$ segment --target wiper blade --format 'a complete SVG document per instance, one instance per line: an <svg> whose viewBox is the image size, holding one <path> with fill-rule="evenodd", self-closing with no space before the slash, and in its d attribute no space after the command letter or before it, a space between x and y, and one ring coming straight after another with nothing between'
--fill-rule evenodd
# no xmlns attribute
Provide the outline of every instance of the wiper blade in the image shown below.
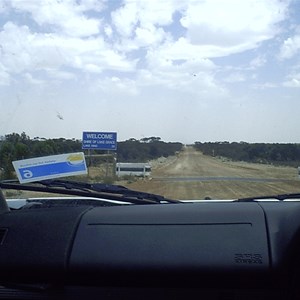
<svg viewBox="0 0 300 300"><path fill-rule="evenodd" d="M54 180L47 180L39 181L28 184L21 184L17 181L4 181L0 182L0 188L22 190L36 191L72 195L92 197L114 200L136 204L147 204L170 203L180 203L179 201L165 198L165 197L159 195L132 190L120 185L111 185L100 183L89 183L64 180Z"/></svg>
<svg viewBox="0 0 300 300"><path fill-rule="evenodd" d="M165 202L174 203L179 203L179 201L166 198L160 195L132 190L120 185L116 185L99 183L89 183L73 181L63 180L46 180L37 182L48 187L62 187L68 189L76 189L84 191L91 191L112 194L117 194L121 195L128 200L128 198L134 198L142 200L149 200L153 201L157 203Z"/></svg>
<svg viewBox="0 0 300 300"><path fill-rule="evenodd" d="M249 202L258 200L273 199L283 201L283 200L294 199L300 199L300 193L290 193L286 194L282 194L267 196L251 197L245 198L241 198L234 201L236 202Z"/></svg>

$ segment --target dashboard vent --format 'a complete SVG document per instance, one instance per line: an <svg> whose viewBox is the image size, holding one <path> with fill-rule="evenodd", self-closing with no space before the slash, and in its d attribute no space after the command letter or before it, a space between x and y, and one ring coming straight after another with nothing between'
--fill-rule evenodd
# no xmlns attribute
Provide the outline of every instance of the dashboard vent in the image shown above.
<svg viewBox="0 0 300 300"><path fill-rule="evenodd" d="M2 245L4 241L6 235L8 231L8 229L6 228L0 228L0 245Z"/></svg>

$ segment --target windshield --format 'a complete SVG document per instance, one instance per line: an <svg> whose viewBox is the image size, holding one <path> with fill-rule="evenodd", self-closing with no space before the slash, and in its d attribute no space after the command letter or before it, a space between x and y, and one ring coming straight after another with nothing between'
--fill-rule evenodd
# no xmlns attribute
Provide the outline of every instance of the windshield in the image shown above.
<svg viewBox="0 0 300 300"><path fill-rule="evenodd" d="M100 183L121 185L133 190L160 195L170 199L192 200L227 199L300 192L300 101L300 0L205 0L201 1L143 0L106 1L102 0L49 0L45 1L27 0L2 0L0 9L0 180L19 179L16 167L27 165L15 161L59 155L59 162L81 167L78 162L84 162L86 169L80 169L80 174L67 173L62 167L56 174L81 182ZM42 192L6 190L7 198L43 196ZM35 171L22 168L23 180L35 178ZM48 158L47 163L58 163L55 158Z"/></svg>

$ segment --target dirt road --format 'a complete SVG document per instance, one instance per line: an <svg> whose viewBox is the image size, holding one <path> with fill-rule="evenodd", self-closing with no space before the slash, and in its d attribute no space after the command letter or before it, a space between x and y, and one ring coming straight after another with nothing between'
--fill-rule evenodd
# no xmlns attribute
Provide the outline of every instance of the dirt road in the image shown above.
<svg viewBox="0 0 300 300"><path fill-rule="evenodd" d="M192 147L187 147L175 157L171 158L160 164L155 164L152 173L152 179L139 180L129 185L130 188L161 194L167 197L178 199L203 199L207 197L214 199L228 199L253 196L258 195L269 195L283 193L300 192L300 181L295 168L285 167L276 167L271 165L253 164L242 162L232 162L203 155Z"/></svg>

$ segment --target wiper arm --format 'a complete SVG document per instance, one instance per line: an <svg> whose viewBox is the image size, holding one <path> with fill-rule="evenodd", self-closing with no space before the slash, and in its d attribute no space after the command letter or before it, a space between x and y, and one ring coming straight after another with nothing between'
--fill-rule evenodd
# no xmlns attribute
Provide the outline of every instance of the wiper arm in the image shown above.
<svg viewBox="0 0 300 300"><path fill-rule="evenodd" d="M101 198L111 200L115 200L123 202L129 202L135 204L147 204L170 203L179 203L179 201L165 198L159 195L132 190L120 185L111 185L99 183L87 183L74 181L58 180L52 179L54 180L47 180L39 181L28 184L20 184L16 181L4 181L0 182L0 188L23 190L36 191L72 195Z"/></svg>
<svg viewBox="0 0 300 300"><path fill-rule="evenodd" d="M282 194L267 196L251 197L245 198L241 198L234 201L238 202L249 202L258 200L271 199L279 200L281 201L289 199L300 199L300 193L290 193L286 194Z"/></svg>
<svg viewBox="0 0 300 300"><path fill-rule="evenodd" d="M152 201L156 203L166 202L171 203L179 203L179 201L166 198L160 195L132 190L120 185L116 185L99 183L89 183L73 181L63 180L46 180L37 182L48 187L62 187L68 189L76 189L84 191L91 191L103 193L114 194L118 194L125 198L128 202L130 200L127 198L135 198L141 200L148 200Z"/></svg>

